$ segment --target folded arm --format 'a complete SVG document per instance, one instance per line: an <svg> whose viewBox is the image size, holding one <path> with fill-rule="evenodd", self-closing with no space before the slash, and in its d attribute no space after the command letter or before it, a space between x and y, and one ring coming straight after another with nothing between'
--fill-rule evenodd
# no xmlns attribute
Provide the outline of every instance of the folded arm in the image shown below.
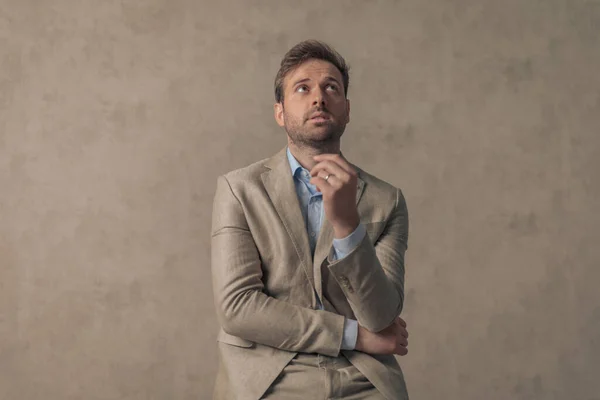
<svg viewBox="0 0 600 400"><path fill-rule="evenodd" d="M366 235L366 227L362 224L360 224L351 234L344 238L338 239L334 237L332 247L333 252L332 257L335 260L342 260L358 246ZM358 336L358 323L356 319L346 318L344 329L343 339L341 348L345 350L354 350L356 347Z"/></svg>
<svg viewBox="0 0 600 400"><path fill-rule="evenodd" d="M380 237L373 246L367 234L358 246L342 259L337 260L330 254L328 261L328 267L330 272L339 283L360 325L373 332L379 332L392 324L402 311L404 296L404 255L407 248L408 230L408 214L405 200L401 191L397 189L395 206Z"/></svg>

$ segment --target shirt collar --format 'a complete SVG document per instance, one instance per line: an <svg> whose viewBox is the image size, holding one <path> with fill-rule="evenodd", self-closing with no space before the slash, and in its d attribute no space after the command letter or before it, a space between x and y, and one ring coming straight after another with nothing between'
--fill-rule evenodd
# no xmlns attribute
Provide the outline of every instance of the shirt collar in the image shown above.
<svg viewBox="0 0 600 400"><path fill-rule="evenodd" d="M296 179L304 183L308 189L311 195L316 196L321 196L321 192L318 192L316 186L310 183L310 175L309 171L302 167L295 157L291 153L288 146L287 151L287 155L292 174Z"/></svg>
<svg viewBox="0 0 600 400"><path fill-rule="evenodd" d="M303 168L292 154L288 146L287 148L287 156L291 170L292 175L296 175L297 171L299 170L303 170Z"/></svg>

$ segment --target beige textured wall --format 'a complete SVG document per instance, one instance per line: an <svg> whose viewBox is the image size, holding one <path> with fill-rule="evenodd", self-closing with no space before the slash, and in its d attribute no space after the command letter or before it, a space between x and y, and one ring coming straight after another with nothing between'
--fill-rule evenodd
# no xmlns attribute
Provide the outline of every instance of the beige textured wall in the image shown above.
<svg viewBox="0 0 600 400"><path fill-rule="evenodd" d="M0 400L131 399L210 399L216 368L216 321L212 299L209 232L216 176L271 155L285 145L285 133L274 123L272 82L282 55L300 39L321 38L336 47L351 63L351 120L342 143L345 154L364 169L404 189L412 219L407 266L405 317L411 334L410 354L400 359L413 399L600 399L600 257L599 234L600 160L600 2L579 0L379 1L250 1L228 2L147 0L69 1L0 0Z"/></svg>

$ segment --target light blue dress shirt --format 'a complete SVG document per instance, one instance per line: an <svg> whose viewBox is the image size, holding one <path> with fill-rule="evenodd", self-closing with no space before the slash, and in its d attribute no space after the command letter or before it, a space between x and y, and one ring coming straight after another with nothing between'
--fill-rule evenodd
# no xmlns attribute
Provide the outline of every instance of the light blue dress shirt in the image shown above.
<svg viewBox="0 0 600 400"><path fill-rule="evenodd" d="M302 167L287 147L287 155L293 177L296 190L309 239L311 254L314 254L317 239L321 228L322 222L324 216L322 202L322 194L316 190L316 186L309 182L311 178L309 171ZM333 258L338 260L342 259L356 248L363 239L366 233L366 229L363 224L359 224L355 231L345 238L339 239L333 238ZM355 348L357 339L358 329L358 324L356 320L346 318L344 325L344 333L341 348L351 350ZM323 306L317 294L318 309L323 310Z"/></svg>

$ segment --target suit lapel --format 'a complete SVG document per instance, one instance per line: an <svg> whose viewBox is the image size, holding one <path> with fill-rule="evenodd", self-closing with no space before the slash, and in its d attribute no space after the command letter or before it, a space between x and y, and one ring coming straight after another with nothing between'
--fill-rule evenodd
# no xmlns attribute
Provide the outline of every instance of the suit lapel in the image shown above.
<svg viewBox="0 0 600 400"><path fill-rule="evenodd" d="M309 241L304 220L302 214L293 179L286 154L286 147L268 160L265 164L270 170L263 173L261 176L264 186L272 202L294 245L296 251L309 280L314 287L314 278Z"/></svg>
<svg viewBox="0 0 600 400"><path fill-rule="evenodd" d="M286 153L287 148L285 147L272 157L264 164L269 170L263 173L261 177L264 186L274 206L292 241L309 281L318 293L319 298L323 300L322 288L321 265L327 257L332 249L333 233L333 227L324 214L322 224L315 248L314 257L311 258L310 246L305 225ZM352 164L358 172L356 200L357 206L364 191L365 183L360 176L360 169Z"/></svg>

